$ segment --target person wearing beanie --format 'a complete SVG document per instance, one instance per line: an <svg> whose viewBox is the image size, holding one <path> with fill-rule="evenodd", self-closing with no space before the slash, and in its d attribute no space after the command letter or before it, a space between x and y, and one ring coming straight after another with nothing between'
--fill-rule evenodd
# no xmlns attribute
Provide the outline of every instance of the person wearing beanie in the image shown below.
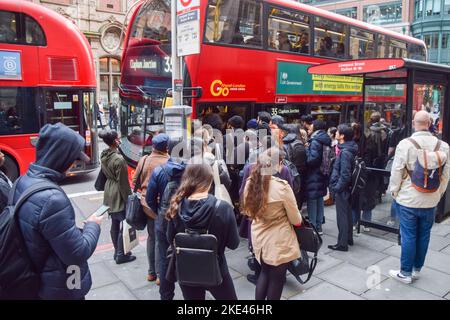
<svg viewBox="0 0 450 320"><path fill-rule="evenodd" d="M258 128L258 123L256 119L250 119L247 123L247 130L257 130Z"/></svg>
<svg viewBox="0 0 450 320"><path fill-rule="evenodd" d="M136 257L129 254L125 254L124 251L122 237L122 221L125 220L125 206L129 195L132 193L128 178L128 171L126 162L122 155L118 152L118 147L120 143L117 132L113 130L104 130L99 133L99 137L110 147L106 149L101 153L101 169L103 173L107 178L104 189L104 197L103 204L110 208L111 226L110 234L114 248L114 261L118 264L134 261Z"/></svg>
<svg viewBox="0 0 450 320"><path fill-rule="evenodd" d="M157 217L157 213L153 212L147 203L145 198L150 178L155 168L166 164L169 158L168 150L168 146L170 138L166 133L160 133L152 138L152 151L150 155L143 156L139 161L133 176L133 184L138 183L138 178L140 175L141 202L144 213L148 216L147 225L148 236L147 241L147 254L149 266L147 277L147 281L155 281L159 285L160 282L159 277L159 270L156 257L156 251L155 224L155 220Z"/></svg>

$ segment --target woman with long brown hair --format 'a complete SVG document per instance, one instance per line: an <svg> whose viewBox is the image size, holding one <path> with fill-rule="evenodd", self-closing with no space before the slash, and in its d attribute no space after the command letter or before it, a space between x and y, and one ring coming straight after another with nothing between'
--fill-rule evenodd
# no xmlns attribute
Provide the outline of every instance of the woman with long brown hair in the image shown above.
<svg viewBox="0 0 450 320"><path fill-rule="evenodd" d="M237 300L236 294L233 282L229 272L224 252L226 247L233 250L237 248L240 242L233 207L224 201L219 201L212 195L208 193L213 181L213 172L210 165L206 163L200 164L189 164L184 171L180 186L172 198L170 207L167 212L167 217L170 221L168 225L167 238L170 243L174 242L175 235L180 232L185 232L186 229L201 230L206 230L217 238L219 264L223 280L219 286L213 287L197 287L180 285L185 300L204 300L206 290L210 291L214 298L219 300Z"/></svg>
<svg viewBox="0 0 450 320"><path fill-rule="evenodd" d="M302 218L298 210L294 193L288 182L277 177L281 165L279 149L271 148L260 155L257 162L253 167L245 186L243 198L243 212L252 219L251 233L254 255L262 267L256 285L255 299L260 300L280 300L289 262L299 258L300 251L293 225L301 225Z"/></svg>

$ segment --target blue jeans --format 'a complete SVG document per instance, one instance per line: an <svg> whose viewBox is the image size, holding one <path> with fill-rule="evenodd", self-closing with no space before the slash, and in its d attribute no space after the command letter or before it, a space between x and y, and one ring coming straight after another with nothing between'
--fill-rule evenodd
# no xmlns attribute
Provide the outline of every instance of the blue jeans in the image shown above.
<svg viewBox="0 0 450 320"><path fill-rule="evenodd" d="M397 213L400 219L401 251L401 271L403 275L408 276L412 274L413 269L419 271L423 267L429 243L431 230L435 217L435 208L417 209L419 208L409 208L396 203Z"/></svg>
<svg viewBox="0 0 450 320"><path fill-rule="evenodd" d="M372 219L372 211L370 210L363 210L362 213L362 219L366 221L371 221ZM353 225L354 227L357 223L359 218L358 210L352 209L352 219Z"/></svg>
<svg viewBox="0 0 450 320"><path fill-rule="evenodd" d="M395 200L394 199L391 205L391 208L390 212L391 220L395 220L396 219L398 215L397 214L397 204Z"/></svg>
<svg viewBox="0 0 450 320"><path fill-rule="evenodd" d="M168 241L165 233L160 230L157 230L156 233L157 247L159 251L159 260L160 282L160 286L159 291L161 300L173 300L174 296L175 284L172 282L166 280L166 274L169 262L167 258L167 250L170 245Z"/></svg>
<svg viewBox="0 0 450 320"><path fill-rule="evenodd" d="M319 197L321 198L313 199L308 199L307 202L307 209L309 220L315 227L318 231L322 231L322 226L324 215L324 202L323 197Z"/></svg>

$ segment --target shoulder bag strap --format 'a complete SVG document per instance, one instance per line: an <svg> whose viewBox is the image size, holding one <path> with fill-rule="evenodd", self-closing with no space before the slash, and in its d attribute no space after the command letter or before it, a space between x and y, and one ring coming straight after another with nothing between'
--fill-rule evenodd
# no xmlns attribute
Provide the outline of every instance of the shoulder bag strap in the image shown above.
<svg viewBox="0 0 450 320"><path fill-rule="evenodd" d="M434 150L436 152L440 150L441 144L442 141L439 139L438 140L436 146Z"/></svg>
<svg viewBox="0 0 450 320"><path fill-rule="evenodd" d="M18 200L15 205L14 215L16 215L19 210L21 206L29 197L38 192L50 189L55 189L59 190L63 192L61 188L53 183L52 183L48 181L41 181L43 182L39 182L28 188L24 191ZM14 190L15 192L15 187Z"/></svg>
<svg viewBox="0 0 450 320"><path fill-rule="evenodd" d="M206 231L207 235L209 232L209 230L211 226L212 222L213 221L215 216L217 215L216 211L218 210L221 200L220 199L216 199L216 200L213 213L210 216L208 224L208 227Z"/></svg>
<svg viewBox="0 0 450 320"><path fill-rule="evenodd" d="M143 171L145 167L146 160L148 159L148 155L146 155L143 163L141 168L140 169L136 182L134 188L133 192L136 193L139 188L141 188L141 176Z"/></svg>
<svg viewBox="0 0 450 320"><path fill-rule="evenodd" d="M415 148L419 150L422 149L418 143L417 142L417 141L410 137L409 139L408 137L408 141L409 141L413 144Z"/></svg>
<svg viewBox="0 0 450 320"><path fill-rule="evenodd" d="M18 184L21 178L20 176L19 178L17 178L12 187L9 193L8 198L8 206L13 205L15 192Z"/></svg>
<svg viewBox="0 0 450 320"><path fill-rule="evenodd" d="M219 167L219 165L217 160L215 160L212 167L213 171L213 178L215 186L219 186L220 184L220 177L218 165Z"/></svg>

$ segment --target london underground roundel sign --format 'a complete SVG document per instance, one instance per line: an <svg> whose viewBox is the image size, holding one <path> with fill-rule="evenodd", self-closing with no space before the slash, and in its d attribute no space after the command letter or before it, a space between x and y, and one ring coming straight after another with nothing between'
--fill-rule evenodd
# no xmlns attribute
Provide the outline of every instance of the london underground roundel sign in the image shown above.
<svg viewBox="0 0 450 320"><path fill-rule="evenodd" d="M182 5L182 6L186 7L190 5L192 1L193 0L180 0L180 1Z"/></svg>
<svg viewBox="0 0 450 320"><path fill-rule="evenodd" d="M332 75L344 75L361 74L378 72L389 71L395 70L403 67L405 63L403 59L368 59L364 60L355 60L343 61L328 63L309 67L307 72L311 74Z"/></svg>

